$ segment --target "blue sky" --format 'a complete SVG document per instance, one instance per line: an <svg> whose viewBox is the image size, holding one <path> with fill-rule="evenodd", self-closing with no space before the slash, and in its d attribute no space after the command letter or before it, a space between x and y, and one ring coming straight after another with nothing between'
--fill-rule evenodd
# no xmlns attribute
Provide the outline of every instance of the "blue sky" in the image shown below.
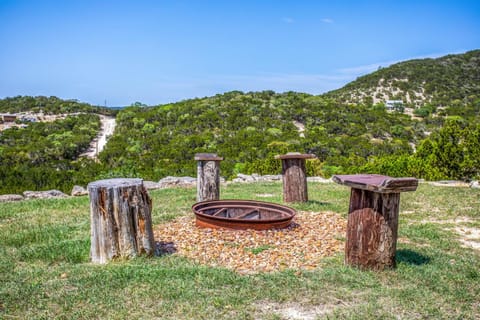
<svg viewBox="0 0 480 320"><path fill-rule="evenodd" d="M171 0L139 1L44 1L0 0L0 98L19 95L50 95L102 105L106 102L108 106L125 106L137 101L151 105L213 95L233 90L249 91L270 90L281 92L290 90L318 94L341 87L357 77L393 63L414 58L436 57L480 48L480 1L388 1L279 1L246 0L242 1L175 1Z"/></svg>

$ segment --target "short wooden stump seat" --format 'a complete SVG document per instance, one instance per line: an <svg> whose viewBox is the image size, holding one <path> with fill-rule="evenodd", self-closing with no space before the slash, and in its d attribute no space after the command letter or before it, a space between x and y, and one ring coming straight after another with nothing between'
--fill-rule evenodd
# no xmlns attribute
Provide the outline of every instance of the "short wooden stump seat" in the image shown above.
<svg viewBox="0 0 480 320"><path fill-rule="evenodd" d="M275 159L280 159L282 163L283 197L283 202L304 202L308 201L307 179L306 172L306 167L305 163L306 159L311 159L316 157L312 154L303 154L294 152L275 156Z"/></svg>
<svg viewBox="0 0 480 320"><path fill-rule="evenodd" d="M194 158L197 162L197 201L219 200L220 196L220 162L224 159L216 154L208 153L197 153Z"/></svg>
<svg viewBox="0 0 480 320"><path fill-rule="evenodd" d="M90 200L91 232L91 247L90 254L92 263L104 263L117 258L129 258L144 254L149 256L154 254L154 238L151 219L152 203L142 179L117 178L96 181L88 184L88 188Z"/></svg>
<svg viewBox="0 0 480 320"><path fill-rule="evenodd" d="M359 267L363 269L382 270L386 268L393 268L397 265L395 260L400 196L400 192L415 191L418 185L418 180L414 178L393 178L388 176L371 174L359 174L355 175L333 175L333 181L351 187L351 192L347 226L345 253L345 264Z"/></svg>

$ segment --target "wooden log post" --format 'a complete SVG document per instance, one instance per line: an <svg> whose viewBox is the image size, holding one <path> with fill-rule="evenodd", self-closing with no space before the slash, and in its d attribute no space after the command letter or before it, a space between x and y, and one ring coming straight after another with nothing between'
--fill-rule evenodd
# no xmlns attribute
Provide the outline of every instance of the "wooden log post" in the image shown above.
<svg viewBox="0 0 480 320"><path fill-rule="evenodd" d="M306 172L305 159L315 158L315 155L311 154L287 153L288 154L275 156L275 159L280 159L282 162L283 195L283 202L304 202L308 201L307 178Z"/></svg>
<svg viewBox="0 0 480 320"><path fill-rule="evenodd" d="M337 175L332 178L337 183L352 187L351 192L348 216L345 250L345 264L365 269L380 270L396 267L396 244L397 240L400 193L406 191L415 191L418 185L418 180L414 178L393 178L381 175Z"/></svg>
<svg viewBox="0 0 480 320"><path fill-rule="evenodd" d="M154 254L154 240L151 217L152 203L142 179L109 179L92 182L87 186L90 199L91 223L91 246L90 255L93 263L105 263L116 258L130 258L141 254L150 255Z"/></svg>
<svg viewBox="0 0 480 320"><path fill-rule="evenodd" d="M197 160L197 201L219 200L220 196L220 170L219 165L223 158L219 157L215 154L203 153L199 153L195 155L194 159Z"/></svg>

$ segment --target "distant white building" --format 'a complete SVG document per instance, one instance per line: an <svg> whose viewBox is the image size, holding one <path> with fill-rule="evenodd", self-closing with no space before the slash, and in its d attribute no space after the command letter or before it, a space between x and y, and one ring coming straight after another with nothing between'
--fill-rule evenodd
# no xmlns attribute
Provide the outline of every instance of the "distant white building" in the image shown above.
<svg viewBox="0 0 480 320"><path fill-rule="evenodd" d="M389 110L394 110L398 108L402 108L403 106L403 101L401 100L386 100L385 105L386 109Z"/></svg>
<svg viewBox="0 0 480 320"><path fill-rule="evenodd" d="M5 122L15 122L17 119L17 115L15 114L0 114L0 120L3 120Z"/></svg>

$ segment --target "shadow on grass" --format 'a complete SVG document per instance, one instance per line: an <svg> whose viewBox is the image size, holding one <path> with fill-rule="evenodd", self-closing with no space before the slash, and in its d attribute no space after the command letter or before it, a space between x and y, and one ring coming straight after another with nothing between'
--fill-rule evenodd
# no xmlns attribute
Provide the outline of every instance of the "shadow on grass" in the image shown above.
<svg viewBox="0 0 480 320"><path fill-rule="evenodd" d="M396 254L396 258L397 262L401 263L405 263L413 265L422 265L427 264L430 262L430 258L411 250L407 249L400 249L402 250L397 250Z"/></svg>
<svg viewBox="0 0 480 320"><path fill-rule="evenodd" d="M155 256L161 256L175 253L176 251L177 253L177 249L174 242L156 241L155 242Z"/></svg>
<svg viewBox="0 0 480 320"><path fill-rule="evenodd" d="M316 200L309 200L305 203L308 204L312 204L320 206L324 206L331 205L331 203L329 202L324 202Z"/></svg>

